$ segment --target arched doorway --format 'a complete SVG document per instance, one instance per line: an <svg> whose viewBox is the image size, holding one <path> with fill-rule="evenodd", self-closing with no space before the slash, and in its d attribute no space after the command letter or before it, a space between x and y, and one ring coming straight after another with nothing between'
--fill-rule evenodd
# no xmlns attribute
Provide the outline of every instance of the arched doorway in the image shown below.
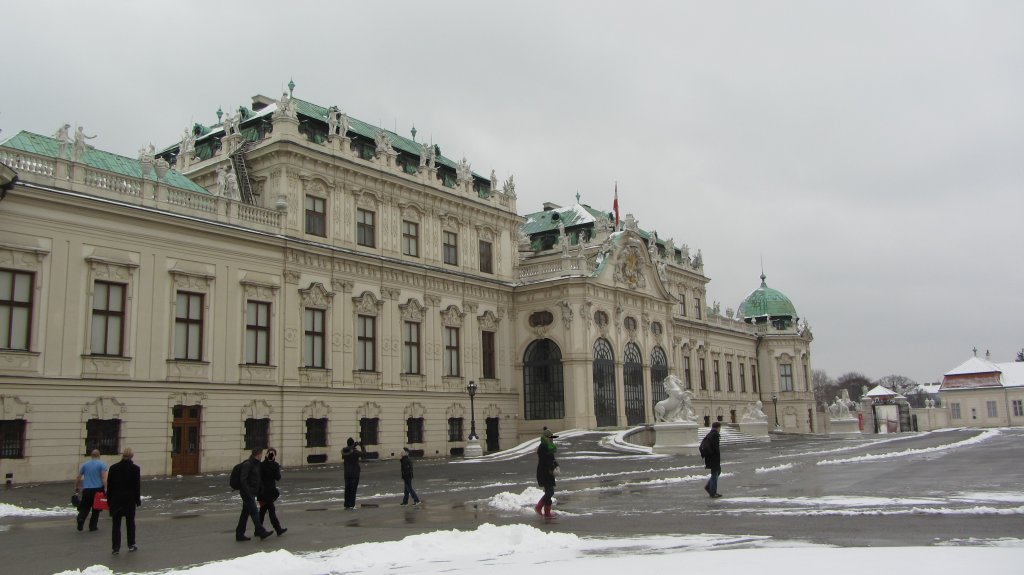
<svg viewBox="0 0 1024 575"><path fill-rule="evenodd" d="M660 346L656 346L653 350L651 356L651 364L650 373L652 406L668 397L663 385L663 381L668 375L667 357L664 351Z"/></svg>
<svg viewBox="0 0 1024 575"><path fill-rule="evenodd" d="M625 349L624 358L624 390L627 425L637 425L645 422L642 357L639 347L633 343L628 343Z"/></svg>
<svg viewBox="0 0 1024 575"><path fill-rule="evenodd" d="M616 412L615 369L614 353L608 341L603 338L599 338L594 345L593 377L594 393L594 408L597 426L601 427L608 426L613 426L617 424Z"/></svg>
<svg viewBox="0 0 1024 575"><path fill-rule="evenodd" d="M548 419L564 419L564 387L562 363L560 348L550 338L531 342L524 355L523 380L524 400L524 416L525 420Z"/></svg>

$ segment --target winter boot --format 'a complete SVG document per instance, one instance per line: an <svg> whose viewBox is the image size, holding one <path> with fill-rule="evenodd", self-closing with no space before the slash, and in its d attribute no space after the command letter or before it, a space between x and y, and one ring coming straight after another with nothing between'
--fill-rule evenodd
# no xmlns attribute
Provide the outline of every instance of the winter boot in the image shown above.
<svg viewBox="0 0 1024 575"><path fill-rule="evenodd" d="M557 516L557 515L551 512L551 504L545 504L543 507L543 516L546 518L552 518Z"/></svg>
<svg viewBox="0 0 1024 575"><path fill-rule="evenodd" d="M535 506L535 511L538 515L542 515L543 514L542 510L544 506L543 500L540 500Z"/></svg>

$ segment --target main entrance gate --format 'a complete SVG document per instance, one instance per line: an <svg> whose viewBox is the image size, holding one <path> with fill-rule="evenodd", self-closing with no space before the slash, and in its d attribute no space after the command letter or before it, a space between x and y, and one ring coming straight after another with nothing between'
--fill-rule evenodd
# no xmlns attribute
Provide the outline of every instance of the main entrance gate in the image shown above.
<svg viewBox="0 0 1024 575"><path fill-rule="evenodd" d="M627 425L637 425L645 422L645 416L642 357L639 349L635 344L631 343L625 347L624 362L624 384L625 406Z"/></svg>
<svg viewBox="0 0 1024 575"><path fill-rule="evenodd" d="M594 407L597 427L613 426L617 424L616 410L617 412L615 385L615 369L614 354L608 341L602 338L596 341L594 347L593 375L594 395Z"/></svg>

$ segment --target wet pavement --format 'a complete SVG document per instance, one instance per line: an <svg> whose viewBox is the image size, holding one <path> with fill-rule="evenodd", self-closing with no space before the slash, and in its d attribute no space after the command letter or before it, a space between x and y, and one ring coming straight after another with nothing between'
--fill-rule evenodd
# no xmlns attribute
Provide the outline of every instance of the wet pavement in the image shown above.
<svg viewBox="0 0 1024 575"><path fill-rule="evenodd" d="M608 451L598 443L605 433L568 434L558 440L562 473L556 492L556 520L539 519L529 506L495 507L492 498L504 491L512 501L534 486L536 459L532 452L466 461L417 459L414 484L424 503L421 507L399 507L402 486L397 460L364 462L357 510L343 510L340 466L284 470L278 511L287 534L262 541L234 542L234 529L240 507L237 495L227 487L227 474L143 480L144 502L137 515L139 552L110 556L110 517L102 518L99 532L77 532L71 512L65 517L0 517L0 540L5 568L17 573L51 573L103 563L118 572L159 570L283 548L300 554L363 542L401 539L408 535L446 529L473 529L482 524L528 523L541 529L590 536L634 536L646 534L717 534L761 536L843 546L965 544L978 539L1024 538L1024 498L1019 487L1024 471L1024 428L991 431L965 430L847 439L779 436L769 444L723 445L722 499L711 500L701 488L707 476L698 456L629 455ZM41 510L67 504L71 482L14 487L0 492L0 502Z"/></svg>

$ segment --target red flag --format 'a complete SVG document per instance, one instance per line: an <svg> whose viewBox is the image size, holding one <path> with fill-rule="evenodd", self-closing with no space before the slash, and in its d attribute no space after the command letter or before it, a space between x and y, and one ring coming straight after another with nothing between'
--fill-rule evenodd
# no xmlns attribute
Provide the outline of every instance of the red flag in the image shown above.
<svg viewBox="0 0 1024 575"><path fill-rule="evenodd" d="M613 208L615 216L615 231L618 231L619 227L619 211L617 193L617 181L615 184L615 191L614 195Z"/></svg>

